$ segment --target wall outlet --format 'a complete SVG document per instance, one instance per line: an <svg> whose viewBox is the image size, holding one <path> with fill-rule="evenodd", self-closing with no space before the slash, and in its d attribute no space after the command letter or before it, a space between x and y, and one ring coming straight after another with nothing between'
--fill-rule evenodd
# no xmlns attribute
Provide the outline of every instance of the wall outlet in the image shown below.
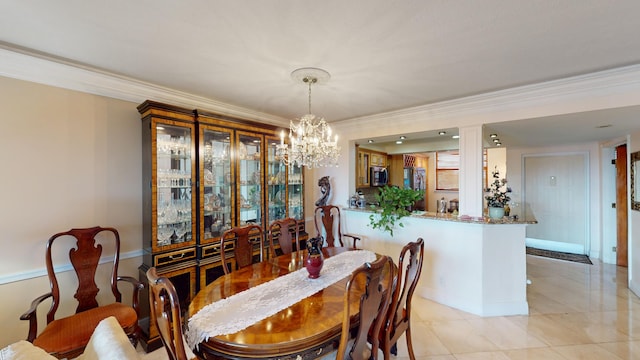
<svg viewBox="0 0 640 360"><path fill-rule="evenodd" d="M612 247L612 252L616 252L617 251L617 247L615 246Z"/></svg>

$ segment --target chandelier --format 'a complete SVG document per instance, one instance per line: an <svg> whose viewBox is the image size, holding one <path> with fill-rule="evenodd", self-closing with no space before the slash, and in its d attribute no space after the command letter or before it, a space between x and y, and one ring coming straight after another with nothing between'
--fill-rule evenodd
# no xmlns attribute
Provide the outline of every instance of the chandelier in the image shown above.
<svg viewBox="0 0 640 360"><path fill-rule="evenodd" d="M325 122L324 118L319 118L311 113L311 85L326 81L330 77L329 73L321 69L311 68L302 68L292 72L291 76L296 80L301 80L308 85L308 114L302 116L297 124L290 120L289 139L289 144L284 143L285 132L281 131L281 140L280 144L276 146L276 154L286 166L295 165L299 167L304 166L308 168L331 166L337 166L341 147L337 146L338 137L336 134L332 139L332 132L330 126Z"/></svg>

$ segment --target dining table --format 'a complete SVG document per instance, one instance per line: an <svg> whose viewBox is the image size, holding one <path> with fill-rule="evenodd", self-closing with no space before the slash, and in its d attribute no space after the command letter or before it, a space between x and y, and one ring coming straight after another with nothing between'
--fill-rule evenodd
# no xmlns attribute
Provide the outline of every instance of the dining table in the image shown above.
<svg viewBox="0 0 640 360"><path fill-rule="evenodd" d="M341 333L343 314L345 285L352 271L366 262L374 261L380 256L368 250L355 250L343 247L326 247L321 250L325 263L318 279L310 279L304 266L307 250L297 251L247 266L216 279L198 292L188 307L186 336L188 345L201 357L207 359L314 359L337 349ZM357 326L357 298L349 304L355 313L352 318L352 326Z"/></svg>

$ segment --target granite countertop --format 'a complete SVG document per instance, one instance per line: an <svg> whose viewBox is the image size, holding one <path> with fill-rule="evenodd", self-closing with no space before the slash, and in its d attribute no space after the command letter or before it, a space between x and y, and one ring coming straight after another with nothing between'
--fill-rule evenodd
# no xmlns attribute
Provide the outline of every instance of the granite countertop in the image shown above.
<svg viewBox="0 0 640 360"><path fill-rule="evenodd" d="M537 220L531 216L525 218L513 217L504 217L501 219L492 219L488 217L474 217L463 215L454 215L450 213L443 213L419 211L415 211L409 216L416 218L421 218L446 221L470 223L501 224L538 224ZM370 213L376 212L375 205L363 208L352 208L348 207L342 208L345 210Z"/></svg>

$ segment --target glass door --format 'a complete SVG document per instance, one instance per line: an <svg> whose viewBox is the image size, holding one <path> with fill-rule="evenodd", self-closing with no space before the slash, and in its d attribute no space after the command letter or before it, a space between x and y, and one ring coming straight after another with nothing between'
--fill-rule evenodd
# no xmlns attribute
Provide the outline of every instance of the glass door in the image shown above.
<svg viewBox="0 0 640 360"><path fill-rule="evenodd" d="M283 219L287 217L287 167L276 156L276 147L280 142L280 138L266 136L267 146L267 207L268 211L267 218L267 225L271 224L275 220Z"/></svg>
<svg viewBox="0 0 640 360"><path fill-rule="evenodd" d="M152 179L152 186L155 185L156 193L152 199L155 212L152 221L153 236L152 245L154 251L181 247L194 244L195 210L195 203L192 198L192 188L194 184L194 169L195 165L194 146L194 126L190 124L183 124L179 122L154 120L152 131L155 130L155 140L152 147L155 157L155 173Z"/></svg>
<svg viewBox="0 0 640 360"><path fill-rule="evenodd" d="M203 244L218 241L224 231L231 228L234 223L233 213L234 195L232 189L234 174L234 170L231 164L232 130L205 125L200 125L200 182L201 186L200 199L200 243Z"/></svg>
<svg viewBox="0 0 640 360"><path fill-rule="evenodd" d="M288 195L289 217L292 217L298 220L304 220L304 212L303 169L304 168L292 165L288 169Z"/></svg>
<svg viewBox="0 0 640 360"><path fill-rule="evenodd" d="M262 184L264 183L264 176L262 166L262 148L263 136L259 134L240 131L236 132L237 146L236 156L237 162L237 191L238 225L242 226L247 224L252 223L265 227L262 211L261 212L264 197Z"/></svg>

